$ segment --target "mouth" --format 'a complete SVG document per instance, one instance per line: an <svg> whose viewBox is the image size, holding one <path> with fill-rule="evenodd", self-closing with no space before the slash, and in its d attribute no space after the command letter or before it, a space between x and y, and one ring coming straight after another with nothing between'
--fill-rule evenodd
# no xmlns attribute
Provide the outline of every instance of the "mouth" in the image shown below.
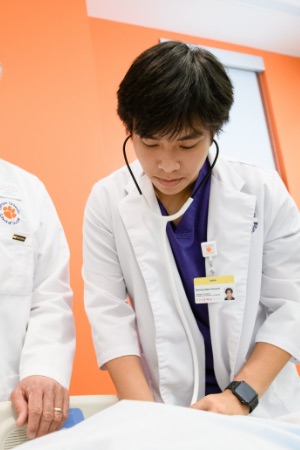
<svg viewBox="0 0 300 450"><path fill-rule="evenodd" d="M182 180L182 178L174 179L165 179L157 177L156 178L159 184L165 187L173 187L178 185Z"/></svg>

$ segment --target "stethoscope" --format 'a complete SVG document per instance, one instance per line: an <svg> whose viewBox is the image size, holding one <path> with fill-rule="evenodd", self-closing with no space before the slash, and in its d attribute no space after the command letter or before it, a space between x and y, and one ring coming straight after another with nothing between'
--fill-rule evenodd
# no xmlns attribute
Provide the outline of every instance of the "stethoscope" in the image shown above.
<svg viewBox="0 0 300 450"><path fill-rule="evenodd" d="M210 167L210 169L204 178L196 189L193 193L193 195L189 198L194 198L196 194L199 190L205 183L211 174L212 171L217 161L219 154L219 148L218 144L215 139L213 142L215 144L216 148L216 155L213 162ZM123 154L126 165L134 182L137 189L140 195L144 195L143 194L132 171L127 158L126 151L126 145L128 141L132 136L133 135L128 135L124 141L123 146ZM175 214L177 215L182 208ZM192 202L189 202L189 206L190 204ZM172 216L168 216L168 217L172 217L173 215Z"/></svg>
<svg viewBox="0 0 300 450"><path fill-rule="evenodd" d="M198 399L199 383L199 365L197 351L193 337L179 298L175 284L171 264L169 258L166 257L168 271L172 293L176 307L187 337L191 351L193 363L194 375L194 385L191 403L192 404L196 403ZM219 155L219 147L217 142L213 139L216 149L216 154L208 172L199 185L177 213L168 216L164 216L152 210L148 204L150 212L155 215L157 220L158 217L166 226L167 222L175 220L183 215L187 210L193 201L196 194L199 190L209 178L216 163ZM127 159L126 150L126 145L128 141L133 135L128 135L124 141L123 146L123 154L126 165L131 176L140 195L144 198L147 204L146 199L142 192L132 171ZM165 228L161 228L162 232L162 242L164 242L165 253L168 255L167 235Z"/></svg>

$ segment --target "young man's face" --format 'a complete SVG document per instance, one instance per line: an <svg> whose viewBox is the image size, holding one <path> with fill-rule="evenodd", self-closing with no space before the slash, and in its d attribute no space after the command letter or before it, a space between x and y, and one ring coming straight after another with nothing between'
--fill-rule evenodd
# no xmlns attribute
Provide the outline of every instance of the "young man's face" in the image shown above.
<svg viewBox="0 0 300 450"><path fill-rule="evenodd" d="M200 170L204 163L208 153L212 140L212 135L209 130L201 129L197 131L184 131L174 138L156 136L146 137L141 137L135 133L131 134L136 155L142 166L145 173L151 180L157 195L160 201L169 203L172 198L182 198L184 202L190 195Z"/></svg>
<svg viewBox="0 0 300 450"><path fill-rule="evenodd" d="M227 290L226 294L226 298L230 300L232 299L232 291L231 290Z"/></svg>

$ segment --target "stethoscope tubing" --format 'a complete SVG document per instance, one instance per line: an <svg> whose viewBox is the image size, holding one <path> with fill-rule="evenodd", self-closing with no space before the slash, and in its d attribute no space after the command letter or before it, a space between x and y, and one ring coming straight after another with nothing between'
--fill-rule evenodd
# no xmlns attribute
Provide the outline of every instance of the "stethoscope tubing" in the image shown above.
<svg viewBox="0 0 300 450"><path fill-rule="evenodd" d="M199 364L196 346L189 326L178 295L169 258L168 258L167 235L165 228L162 238L164 244L164 248L166 256L167 268L170 281L170 285L175 305L180 318L188 340L192 356L193 365L194 383L193 392L191 401L191 405L197 402L199 393ZM213 162L210 167L210 169L195 191L193 192L193 196L189 197L188 199L178 212L172 215L162 217L166 225L168 221L172 221L182 216L189 207L193 200L196 194L208 179L217 161L219 154L219 147L217 142L213 140L216 147L216 155ZM128 135L123 144L123 153L125 162L131 176L140 195L144 195L143 194L132 171L127 159L126 150L126 145L128 141L132 136Z"/></svg>

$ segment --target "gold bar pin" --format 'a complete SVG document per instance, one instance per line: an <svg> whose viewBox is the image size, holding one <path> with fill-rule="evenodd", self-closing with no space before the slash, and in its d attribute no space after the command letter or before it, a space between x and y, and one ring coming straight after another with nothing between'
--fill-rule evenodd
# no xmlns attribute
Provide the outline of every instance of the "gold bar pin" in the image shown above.
<svg viewBox="0 0 300 450"><path fill-rule="evenodd" d="M25 242L26 238L25 236L17 235L19 234L14 234L12 237L12 239L17 240L23 242Z"/></svg>

